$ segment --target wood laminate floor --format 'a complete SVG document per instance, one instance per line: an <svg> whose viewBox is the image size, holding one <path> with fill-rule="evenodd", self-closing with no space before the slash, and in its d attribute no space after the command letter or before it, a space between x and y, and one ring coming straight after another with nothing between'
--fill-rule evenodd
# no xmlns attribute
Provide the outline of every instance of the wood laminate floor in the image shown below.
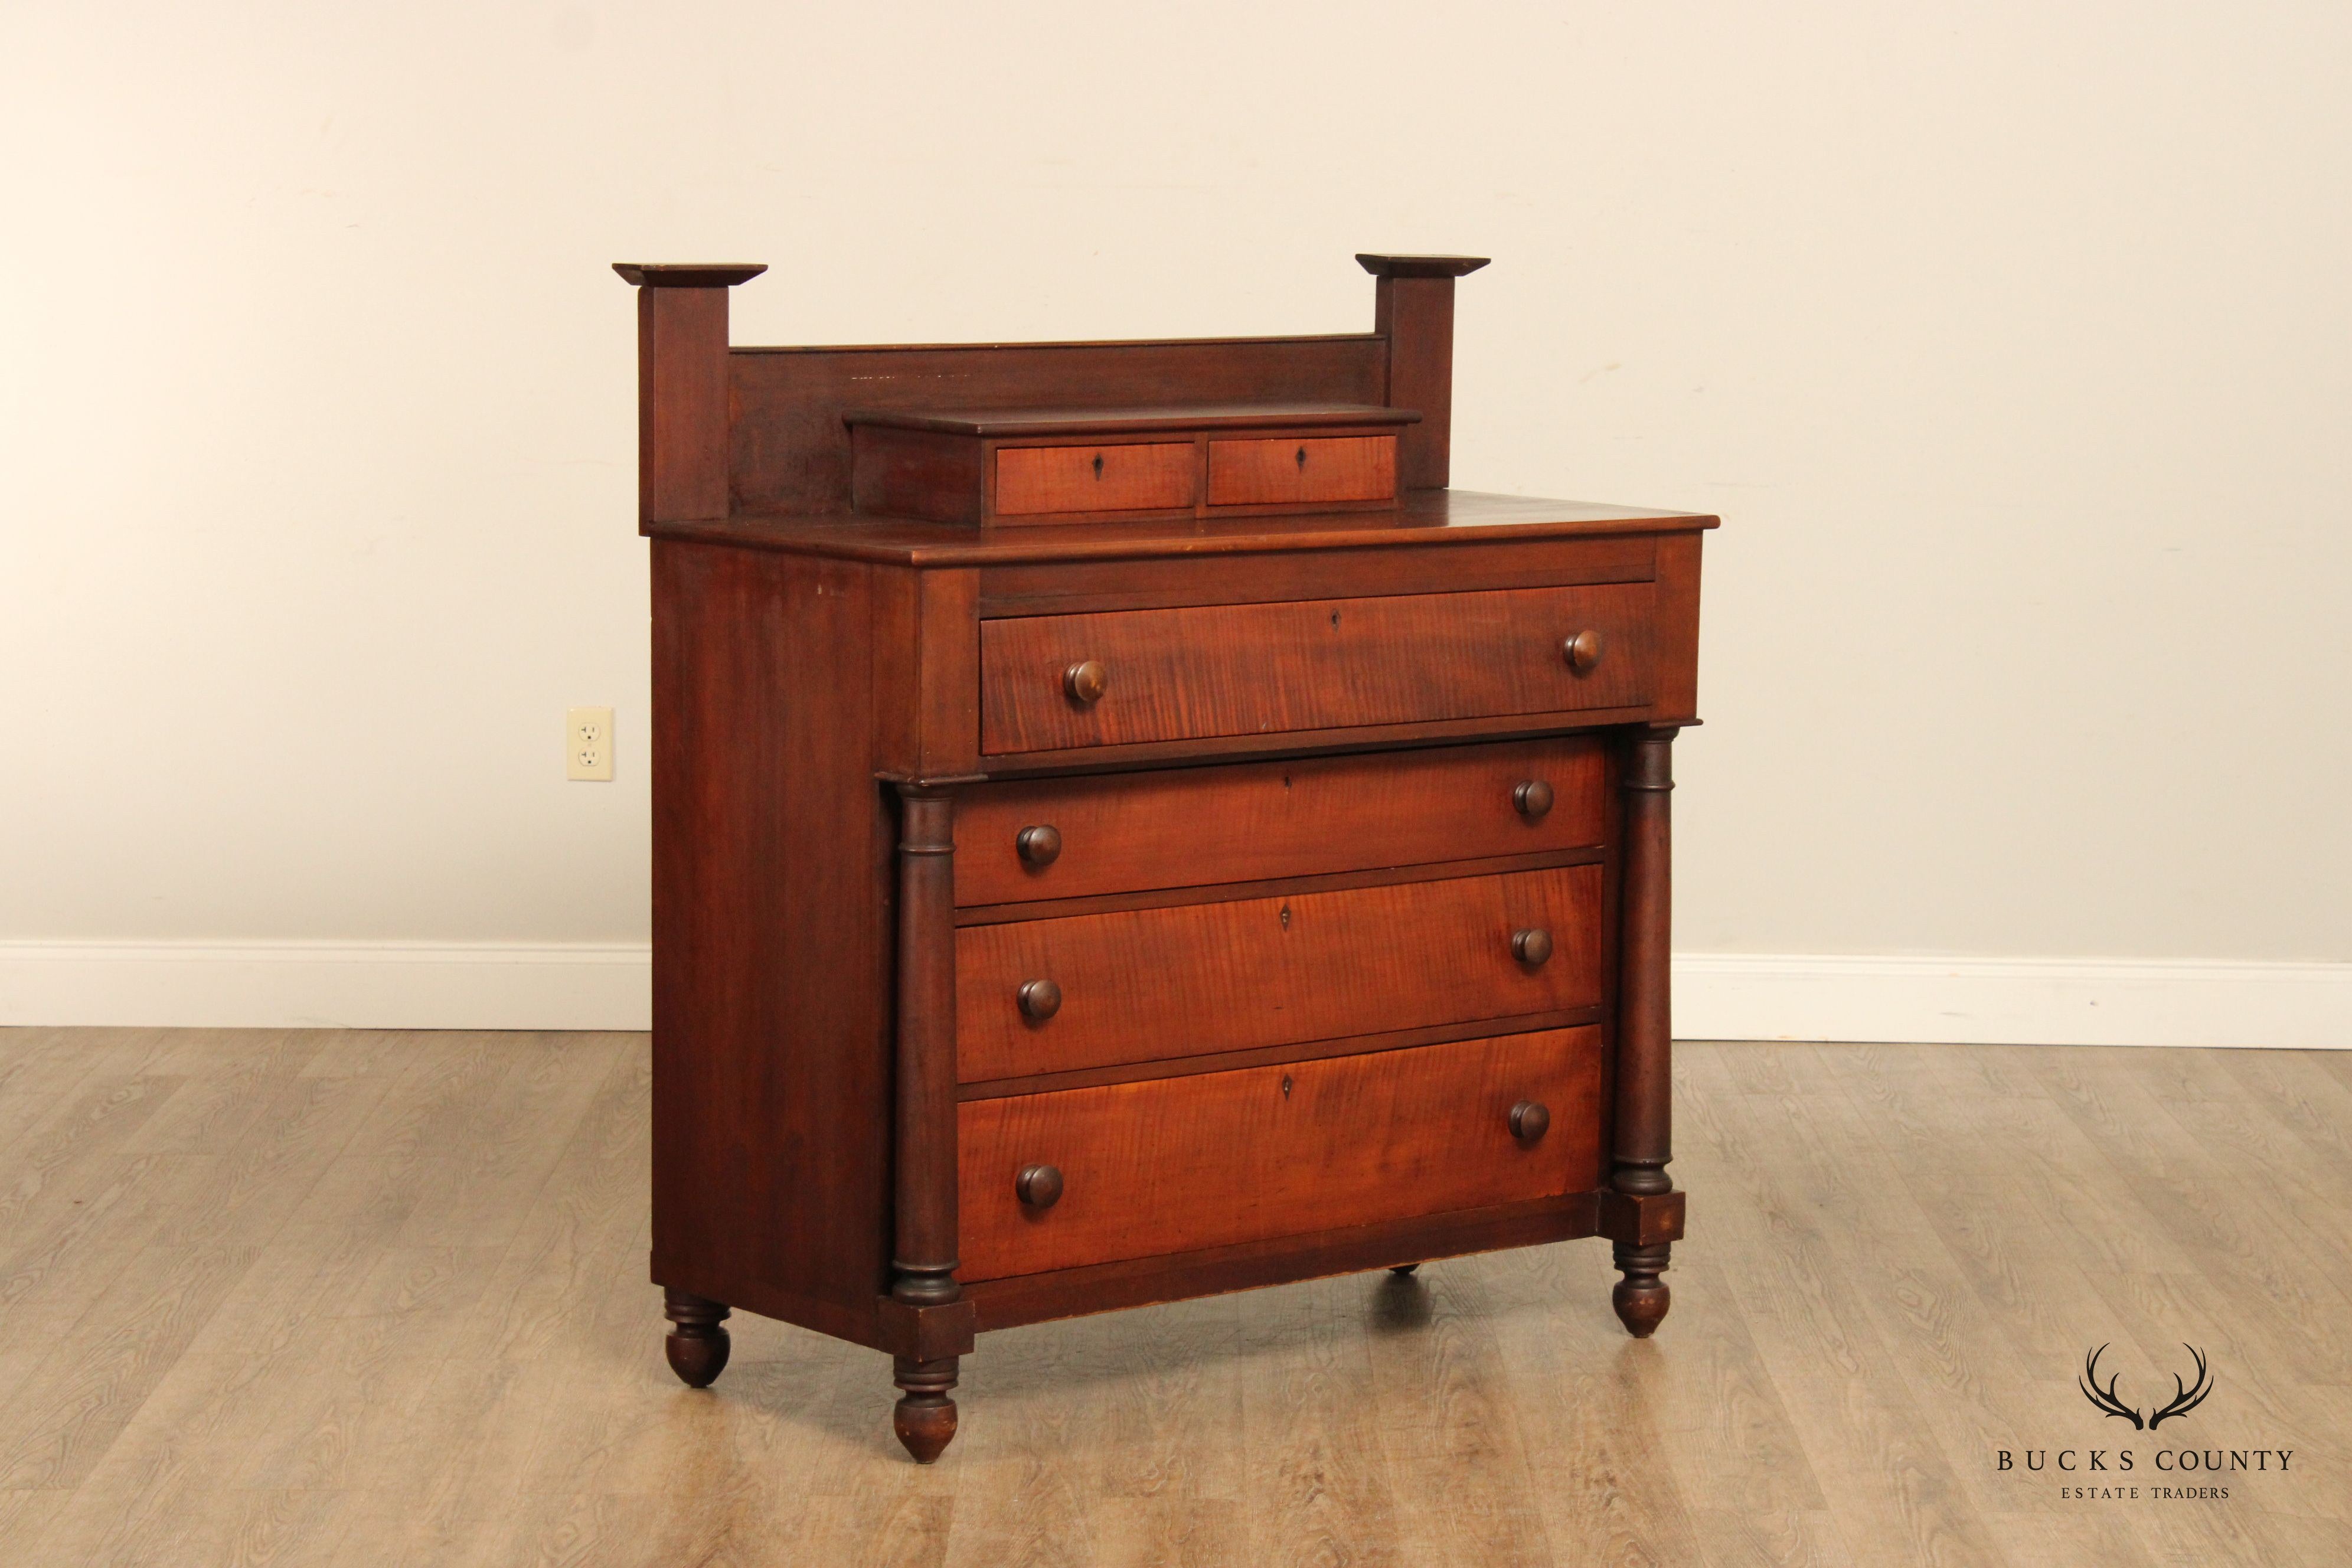
<svg viewBox="0 0 2352 1568"><path fill-rule="evenodd" d="M0 1030L0 1564L2337 1564L2352 1551L2352 1053L1749 1045L1679 1047L1675 1173L1691 1194L1691 1239L1676 1250L1674 1310L1655 1341L1628 1341L1608 1309L1608 1247L1597 1241L1433 1264L1412 1282L1370 1274L984 1336L964 1367L962 1435L936 1468L908 1463L888 1433L888 1367L880 1355L739 1314L733 1363L710 1393L685 1391L664 1367L658 1297L646 1282L646 1047L639 1036L101 1030ZM2198 1344L2214 1370L2210 1399L2152 1434L2099 1415L2075 1388L2084 1352L2103 1342L2125 1398L2149 1405ZM2287 1471L2158 1474L2157 1451L2291 1452ZM2127 1448L2130 1475L2027 1472L2028 1452ZM2138 1485L2139 1498L2063 1497L2061 1483ZM2226 1485L2228 1499L2156 1497L2160 1486Z"/></svg>

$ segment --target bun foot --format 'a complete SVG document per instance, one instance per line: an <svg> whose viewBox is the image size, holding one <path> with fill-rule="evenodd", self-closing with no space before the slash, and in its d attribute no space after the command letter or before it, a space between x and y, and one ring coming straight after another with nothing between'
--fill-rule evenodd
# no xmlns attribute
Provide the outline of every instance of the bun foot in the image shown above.
<svg viewBox="0 0 2352 1568"><path fill-rule="evenodd" d="M667 1360L674 1373L688 1386L698 1388L709 1386L728 1364L732 1341L722 1321L731 1314L728 1306L677 1289L666 1289L665 1314L673 1325L664 1342Z"/></svg>
<svg viewBox="0 0 2352 1568"><path fill-rule="evenodd" d="M895 1381L901 1393L893 1411L893 1428L899 1441L919 1464L936 1462L956 1435L959 1411L949 1394L957 1384L958 1357L923 1363L902 1357L894 1359Z"/></svg>
<svg viewBox="0 0 2352 1568"><path fill-rule="evenodd" d="M1398 1277L1410 1277L1415 1274L1420 1267L1418 1263L1390 1267L1389 1272Z"/></svg>
<svg viewBox="0 0 2352 1568"><path fill-rule="evenodd" d="M1614 1262L1625 1277L1612 1288L1612 1306L1624 1327L1634 1338L1648 1338L1668 1312L1671 1299L1669 1289L1658 1277L1667 1268L1670 1246L1663 1244L1647 1247L1628 1247L1621 1244L1614 1247Z"/></svg>

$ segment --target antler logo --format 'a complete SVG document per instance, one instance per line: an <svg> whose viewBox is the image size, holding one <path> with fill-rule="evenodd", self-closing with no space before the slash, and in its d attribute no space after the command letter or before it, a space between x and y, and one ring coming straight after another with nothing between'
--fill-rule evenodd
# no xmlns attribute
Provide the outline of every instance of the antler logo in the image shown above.
<svg viewBox="0 0 2352 1568"><path fill-rule="evenodd" d="M2108 1345L2103 1344L2086 1357L2085 1367L2078 1386L2092 1405L2110 1416L2128 1419L2136 1429L2154 1430L2164 1419L2189 1414L2210 1394L2212 1386L2208 1363L2200 1350L2184 1343L2195 1363L2197 1377L2193 1384L2184 1385L2176 1373L2176 1398L2144 1419L2137 1408L2124 1403L2117 1394L2117 1374L2111 1373L2104 1388L2097 1383L2097 1363Z"/></svg>

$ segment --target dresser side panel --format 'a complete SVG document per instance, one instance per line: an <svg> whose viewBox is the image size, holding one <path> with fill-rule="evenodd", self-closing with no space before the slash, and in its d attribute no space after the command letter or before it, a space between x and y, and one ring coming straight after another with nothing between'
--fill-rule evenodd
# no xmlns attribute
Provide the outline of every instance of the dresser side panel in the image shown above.
<svg viewBox="0 0 2352 1568"><path fill-rule="evenodd" d="M877 1298L886 1289L890 1215L890 860L895 827L872 773L875 734L872 569L862 564L656 541L654 546L653 1268L656 1281L871 1342Z"/></svg>
<svg viewBox="0 0 2352 1568"><path fill-rule="evenodd" d="M1696 532L1662 538L1657 546L1657 588L1656 642L1659 676L1653 722L1667 723L1696 720L1699 627L1700 570L1703 535Z"/></svg>

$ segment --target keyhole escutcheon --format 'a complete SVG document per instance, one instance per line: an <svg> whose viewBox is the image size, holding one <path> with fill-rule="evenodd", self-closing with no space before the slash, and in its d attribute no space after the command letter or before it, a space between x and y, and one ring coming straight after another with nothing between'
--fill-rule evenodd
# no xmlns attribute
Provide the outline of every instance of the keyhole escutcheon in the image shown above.
<svg viewBox="0 0 2352 1568"><path fill-rule="evenodd" d="M1101 479L1105 464L1105 459L1102 454L1098 453L1093 457L1092 467L1095 478L1098 480Z"/></svg>
<svg viewBox="0 0 2352 1568"><path fill-rule="evenodd" d="M1302 470L1307 459L1307 454L1302 445L1296 451L1295 459L1298 468Z"/></svg>

